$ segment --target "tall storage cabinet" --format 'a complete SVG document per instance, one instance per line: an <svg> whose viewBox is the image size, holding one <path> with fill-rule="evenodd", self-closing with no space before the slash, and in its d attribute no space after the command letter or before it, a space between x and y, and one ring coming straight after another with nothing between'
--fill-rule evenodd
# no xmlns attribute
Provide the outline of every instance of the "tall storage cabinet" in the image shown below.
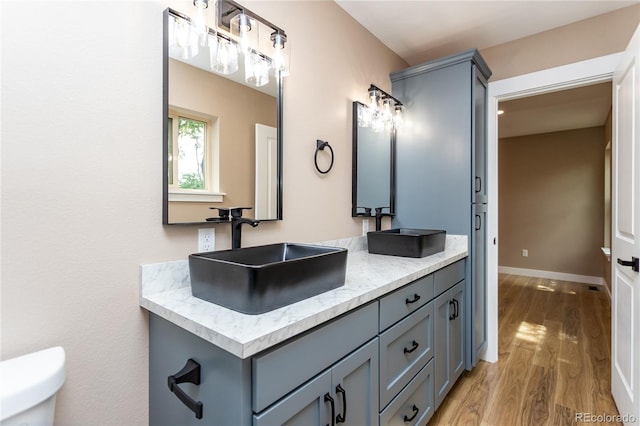
<svg viewBox="0 0 640 426"><path fill-rule="evenodd" d="M405 104L404 126L397 131L396 215L393 221L393 227L410 227L445 230L451 234L462 234L469 236L469 256L466 267L464 331L465 339L465 368L471 369L486 346L486 274L485 270L486 224L485 218L487 197L486 168L487 80L492 73L478 51L474 49L416 66L391 74L394 95Z"/></svg>

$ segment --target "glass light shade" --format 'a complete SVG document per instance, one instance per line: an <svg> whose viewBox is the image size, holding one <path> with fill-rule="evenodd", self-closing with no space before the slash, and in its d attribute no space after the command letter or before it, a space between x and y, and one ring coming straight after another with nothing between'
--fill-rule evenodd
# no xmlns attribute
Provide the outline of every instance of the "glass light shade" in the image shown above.
<svg viewBox="0 0 640 426"><path fill-rule="evenodd" d="M254 52L245 55L245 81L249 84L251 84L257 87L263 86L269 83L269 74L270 64L265 58Z"/></svg>
<svg viewBox="0 0 640 426"><path fill-rule="evenodd" d="M272 67L276 76L279 74L284 77L290 75L290 42L288 42L285 34L276 31L271 34L270 39L272 43L273 52L271 56L273 60Z"/></svg>
<svg viewBox="0 0 640 426"><path fill-rule="evenodd" d="M361 127L370 127L372 122L372 113L371 109L363 105L358 105L358 126Z"/></svg>
<svg viewBox="0 0 640 426"><path fill-rule="evenodd" d="M210 46L210 65L213 71L223 74L231 74L237 71L239 66L238 63L238 50L236 45L228 40L219 37L216 43L217 47L213 53ZM215 61L212 59L215 52Z"/></svg>
<svg viewBox="0 0 640 426"><path fill-rule="evenodd" d="M243 54L247 54L250 50L258 50L259 36L259 26L256 20L243 13L239 13L230 19L230 32L237 39Z"/></svg>
<svg viewBox="0 0 640 426"><path fill-rule="evenodd" d="M195 32L191 23L185 19L179 18L175 18L172 23L170 30L170 44L177 48L182 59L189 59L197 55L199 50L198 36Z"/></svg>
<svg viewBox="0 0 640 426"><path fill-rule="evenodd" d="M193 19L193 29L198 39L199 46L205 46L207 42L208 27L208 23L206 11L208 7L208 0L194 0L193 3L196 9Z"/></svg>
<svg viewBox="0 0 640 426"><path fill-rule="evenodd" d="M402 107L403 106L397 105L395 107L395 112L393 118L394 127L397 129L401 128L403 124Z"/></svg>
<svg viewBox="0 0 640 426"><path fill-rule="evenodd" d="M369 108L373 111L378 111L379 107L378 106L378 91L374 89L370 89L368 93L369 95Z"/></svg>
<svg viewBox="0 0 640 426"><path fill-rule="evenodd" d="M383 100L382 105L382 110L381 110L385 123L391 123L392 119L391 104L391 99L387 98Z"/></svg>
<svg viewBox="0 0 640 426"><path fill-rule="evenodd" d="M382 132L385 128L385 123L382 115L380 112L376 111L377 112L373 112L372 122L371 123L371 127L374 132Z"/></svg>

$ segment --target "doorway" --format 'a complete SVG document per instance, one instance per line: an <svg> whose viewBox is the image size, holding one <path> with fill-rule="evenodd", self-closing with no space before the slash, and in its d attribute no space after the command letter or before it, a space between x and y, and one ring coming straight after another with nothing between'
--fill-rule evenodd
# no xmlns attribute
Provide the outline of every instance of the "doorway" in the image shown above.
<svg viewBox="0 0 640 426"><path fill-rule="evenodd" d="M604 285L605 257L601 248L605 246L605 166L605 147L611 135L612 82L595 84L500 102L498 122L499 179L499 272L567 281Z"/></svg>
<svg viewBox="0 0 640 426"><path fill-rule="evenodd" d="M489 198L488 207L487 286L487 348L481 359L495 363L498 359L498 203L498 117L498 102L604 82L611 80L615 69L621 58L621 54L614 54L606 56L520 76L489 83L488 92L488 145L487 149L488 157L488 181L490 193L495 195Z"/></svg>

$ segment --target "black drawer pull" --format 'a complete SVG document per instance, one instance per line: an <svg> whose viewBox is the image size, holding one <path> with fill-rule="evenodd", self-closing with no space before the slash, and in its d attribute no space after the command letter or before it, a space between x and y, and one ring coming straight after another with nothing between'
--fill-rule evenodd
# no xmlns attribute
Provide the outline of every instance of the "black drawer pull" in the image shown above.
<svg viewBox="0 0 640 426"><path fill-rule="evenodd" d="M457 299L453 299L455 311L454 316L454 318L458 318L459 316L459 301Z"/></svg>
<svg viewBox="0 0 640 426"><path fill-rule="evenodd" d="M450 300L449 303L451 312L449 318L449 320L454 320L456 317L456 313L455 300Z"/></svg>
<svg viewBox="0 0 640 426"><path fill-rule="evenodd" d="M332 398L328 392L324 396L324 402L330 402L331 408L331 426L335 426L335 402L333 398ZM326 425L329 426L329 424Z"/></svg>
<svg viewBox="0 0 640 426"><path fill-rule="evenodd" d="M203 415L203 406L202 402L193 400L177 385L181 383L192 383L196 385L200 385L201 365L193 359L189 359L183 368L177 373L168 377L168 386L171 392L192 411L194 412L197 419L202 419Z"/></svg>
<svg viewBox="0 0 640 426"><path fill-rule="evenodd" d="M630 266L634 272L640 272L640 259L636 257L632 257L632 261L626 261L619 258L617 259L617 263L623 266Z"/></svg>
<svg viewBox="0 0 640 426"><path fill-rule="evenodd" d="M408 304L412 304L420 300L420 295L416 294L414 294L414 298L411 300L407 298L405 299L405 303Z"/></svg>
<svg viewBox="0 0 640 426"><path fill-rule="evenodd" d="M477 176L475 178L475 184L476 182L475 188L475 192L477 193L482 191L482 181L481 177Z"/></svg>
<svg viewBox="0 0 640 426"><path fill-rule="evenodd" d="M419 408L414 404L412 407L413 413L411 417L407 417L405 414L403 420L405 422L410 422L417 416L419 412Z"/></svg>
<svg viewBox="0 0 640 426"><path fill-rule="evenodd" d="M404 353L406 354L414 352L419 346L418 341L417 343L414 339L412 342L412 346L410 349L404 348Z"/></svg>
<svg viewBox="0 0 640 426"><path fill-rule="evenodd" d="M344 423L346 421L347 407L346 392L344 388L339 384L338 384L336 388L336 393L341 393L342 395L343 407L343 413L336 416L336 424L340 423Z"/></svg>

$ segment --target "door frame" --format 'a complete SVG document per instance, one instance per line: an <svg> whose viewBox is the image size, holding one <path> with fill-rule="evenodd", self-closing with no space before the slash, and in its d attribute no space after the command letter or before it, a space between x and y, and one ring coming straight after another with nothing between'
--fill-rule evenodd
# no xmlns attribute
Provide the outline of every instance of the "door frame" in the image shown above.
<svg viewBox="0 0 640 426"><path fill-rule="evenodd" d="M488 84L487 163L488 199L487 230L487 347L481 358L489 362L496 362L498 358L498 213L498 102L604 82L612 80L614 71L622 57L622 52L596 58L492 82Z"/></svg>

